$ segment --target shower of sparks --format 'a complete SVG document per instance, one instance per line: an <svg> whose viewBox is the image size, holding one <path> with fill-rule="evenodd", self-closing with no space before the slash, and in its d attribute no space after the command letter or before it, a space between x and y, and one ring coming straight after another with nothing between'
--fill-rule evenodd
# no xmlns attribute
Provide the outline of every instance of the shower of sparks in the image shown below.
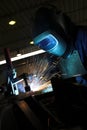
<svg viewBox="0 0 87 130"><path fill-rule="evenodd" d="M49 87L50 82L49 82L51 78L55 76L56 75L60 76L58 75L60 75L59 72L54 72L56 73L51 72L54 68L55 70L55 64L50 64L50 62L48 60L47 55L41 55L43 56L39 55L37 56L35 56L28 60L26 66L27 72L29 75L28 80L29 78L28 82L29 80L29 84L31 88L31 90L35 90L33 91L38 90L39 90L44 87L48 85Z"/></svg>

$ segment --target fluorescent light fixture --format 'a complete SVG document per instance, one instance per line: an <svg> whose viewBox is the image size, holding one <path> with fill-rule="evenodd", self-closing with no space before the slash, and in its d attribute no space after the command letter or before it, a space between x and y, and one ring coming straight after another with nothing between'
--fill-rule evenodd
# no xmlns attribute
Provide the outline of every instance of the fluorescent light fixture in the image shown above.
<svg viewBox="0 0 87 130"><path fill-rule="evenodd" d="M36 51L29 53L18 56L11 58L11 61L15 61L29 57L43 53L45 53L45 51L43 50L40 50ZM4 61L0 61L0 65L2 65L6 63L6 60L2 60Z"/></svg>
<svg viewBox="0 0 87 130"><path fill-rule="evenodd" d="M9 20L9 25L13 25L16 24L16 21L12 20L10 22Z"/></svg>

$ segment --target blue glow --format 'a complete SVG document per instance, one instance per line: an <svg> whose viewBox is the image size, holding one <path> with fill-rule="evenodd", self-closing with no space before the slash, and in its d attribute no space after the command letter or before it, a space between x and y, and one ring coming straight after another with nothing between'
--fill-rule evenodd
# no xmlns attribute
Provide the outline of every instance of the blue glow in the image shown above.
<svg viewBox="0 0 87 130"><path fill-rule="evenodd" d="M48 31L45 32L37 36L34 40L34 44L39 46L40 48L48 52L58 56L61 56L65 53L66 49L66 44L60 37L56 37Z"/></svg>
<svg viewBox="0 0 87 130"><path fill-rule="evenodd" d="M18 86L19 93L25 93L25 88L23 83L22 82L18 82L20 83L17 83L17 88Z"/></svg>

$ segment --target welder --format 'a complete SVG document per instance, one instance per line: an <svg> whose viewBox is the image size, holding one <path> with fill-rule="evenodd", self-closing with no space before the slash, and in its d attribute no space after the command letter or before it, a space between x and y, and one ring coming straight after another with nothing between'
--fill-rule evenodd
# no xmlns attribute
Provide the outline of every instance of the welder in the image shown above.
<svg viewBox="0 0 87 130"><path fill-rule="evenodd" d="M62 11L57 11L57 9L51 6L46 7L46 6L38 9L36 13L35 18L33 32L33 36L34 44L38 46L42 49L51 54L57 57L60 57L60 61L57 65L59 69L61 72L61 77L59 80L58 77L53 77L51 80L53 87L56 92L56 96L58 107L57 105L58 115L59 117L62 122L68 125L74 124L80 124L84 125L87 120L84 120L82 123L82 118L84 118L84 112L87 117L87 113L86 110L87 106L85 101L83 101L84 98L87 99L87 79L87 75L86 77L87 71L87 31L86 27L76 26L66 14L61 12ZM71 83L72 81L73 83L73 78L77 84ZM80 89L81 91L80 95L79 93ZM85 97L82 96L85 95Z"/></svg>

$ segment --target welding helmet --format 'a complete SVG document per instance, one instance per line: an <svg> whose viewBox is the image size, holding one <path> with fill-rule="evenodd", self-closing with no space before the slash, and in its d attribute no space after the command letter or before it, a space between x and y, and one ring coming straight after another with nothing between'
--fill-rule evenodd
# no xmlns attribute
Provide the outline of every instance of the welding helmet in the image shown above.
<svg viewBox="0 0 87 130"><path fill-rule="evenodd" d="M41 9L40 7L36 13L34 24L33 31L33 40L35 45L39 46L39 48L44 49L42 50L46 50L45 51L57 56L64 56L69 53L69 50L71 50L71 43L69 38L71 33L75 31L70 31L68 30L72 27L74 30L73 23L71 27L71 25L70 21L67 19L68 20L64 20L66 19L65 15L61 15L63 14L59 11L60 12L56 12L55 8L53 8L41 7ZM66 22L67 21L69 22Z"/></svg>
<svg viewBox="0 0 87 130"><path fill-rule="evenodd" d="M36 37L34 39L34 44L38 46L40 46L38 47L46 51L47 52L48 52L57 56L63 56L66 51L67 46L65 42L64 41L60 36L56 35L56 33L52 32L48 30L49 31L46 31L40 34Z"/></svg>

